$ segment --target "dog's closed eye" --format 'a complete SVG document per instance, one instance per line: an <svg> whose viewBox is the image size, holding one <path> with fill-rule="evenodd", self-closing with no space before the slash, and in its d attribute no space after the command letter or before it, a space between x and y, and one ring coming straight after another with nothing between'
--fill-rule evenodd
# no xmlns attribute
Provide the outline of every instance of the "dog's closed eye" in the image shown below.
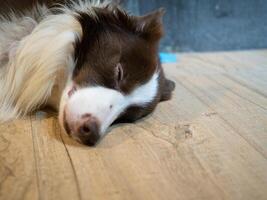
<svg viewBox="0 0 267 200"><path fill-rule="evenodd" d="M119 86L124 77L124 74L123 69L121 63L118 63L116 66L115 71L115 75L116 85Z"/></svg>

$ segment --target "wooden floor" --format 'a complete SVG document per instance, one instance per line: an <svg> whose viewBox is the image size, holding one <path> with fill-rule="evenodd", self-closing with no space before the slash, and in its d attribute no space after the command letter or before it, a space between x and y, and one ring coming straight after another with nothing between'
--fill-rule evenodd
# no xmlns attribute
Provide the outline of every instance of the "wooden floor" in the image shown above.
<svg viewBox="0 0 267 200"><path fill-rule="evenodd" d="M215 200L224 199L257 200L267 200L267 51L247 51L243 52L191 54L178 54L178 63L165 66L168 77L176 81L176 89L172 101L160 104L153 115L135 124L122 125L112 129L97 147L93 148L83 146L76 143L60 131L56 118L50 115L40 112L28 119L22 120L7 124L0 125L0 200L19 199L63 200L88 199L101 199L105 200L116 199L137 199L188 200L192 199Z"/></svg>

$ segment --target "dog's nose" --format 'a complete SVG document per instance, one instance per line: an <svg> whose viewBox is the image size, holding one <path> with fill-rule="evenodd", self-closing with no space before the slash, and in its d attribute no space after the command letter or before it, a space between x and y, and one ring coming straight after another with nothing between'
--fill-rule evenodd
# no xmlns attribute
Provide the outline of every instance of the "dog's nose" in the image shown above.
<svg viewBox="0 0 267 200"><path fill-rule="evenodd" d="M97 119L93 117L89 116L90 117L86 117L86 118L80 125L77 130L78 133L77 134L82 143L90 146L94 146L100 138L99 129L99 123Z"/></svg>

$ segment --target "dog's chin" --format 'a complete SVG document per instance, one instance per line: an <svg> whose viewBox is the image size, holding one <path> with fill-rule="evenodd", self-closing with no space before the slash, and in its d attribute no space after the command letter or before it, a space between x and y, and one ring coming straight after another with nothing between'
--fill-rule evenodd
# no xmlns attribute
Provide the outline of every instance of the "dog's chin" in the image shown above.
<svg viewBox="0 0 267 200"><path fill-rule="evenodd" d="M83 144L80 138L74 134L72 130L68 128L67 124L66 126L65 112L66 102L65 100L61 100L60 105L59 113L58 118L60 126L60 129L67 135L73 139L77 142L81 144Z"/></svg>

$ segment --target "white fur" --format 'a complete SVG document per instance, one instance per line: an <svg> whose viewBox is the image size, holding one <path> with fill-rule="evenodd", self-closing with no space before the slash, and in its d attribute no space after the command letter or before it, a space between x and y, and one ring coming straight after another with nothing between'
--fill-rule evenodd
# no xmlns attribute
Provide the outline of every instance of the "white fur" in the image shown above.
<svg viewBox="0 0 267 200"><path fill-rule="evenodd" d="M106 0L102 1L98 0L91 0L87 1L81 0L78 0L74 1L70 1L72 2L68 5L70 6L59 4L58 5L60 6L54 9L57 10L64 12L63 13L71 14L72 15L78 12L85 12L93 17L97 17L93 8L96 7L101 8L105 7L112 2L110 1L112 0Z"/></svg>
<svg viewBox="0 0 267 200"><path fill-rule="evenodd" d="M62 100L61 99L60 117L61 125L63 122L63 112L65 111L68 122L72 124L80 120L81 116L88 113L95 117L99 120L101 128L100 132L103 136L107 129L112 123L128 106L133 105L144 106L152 101L155 97L157 93L158 89L158 77L159 75L157 71L146 84L141 85L128 95L124 95L116 90L106 88L98 86L90 87L79 89L69 98L68 93L72 87L72 83L70 83L63 93Z"/></svg>
<svg viewBox="0 0 267 200"><path fill-rule="evenodd" d="M68 68L70 64L73 64L72 56L74 49L73 44L75 40L77 33L81 32L79 24L74 19L72 16L62 14L49 17L43 21L35 28L31 34L23 38L19 43L14 57L10 59L4 68L6 69L4 76L1 77L0 82L1 89L0 104L0 120L7 120L18 115L23 115L37 108L47 100L51 93L57 73L62 68Z"/></svg>

